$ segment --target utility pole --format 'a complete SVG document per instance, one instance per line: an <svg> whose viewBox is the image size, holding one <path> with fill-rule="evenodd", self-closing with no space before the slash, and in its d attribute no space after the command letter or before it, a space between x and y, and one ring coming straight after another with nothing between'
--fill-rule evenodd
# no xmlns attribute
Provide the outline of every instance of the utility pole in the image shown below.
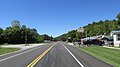
<svg viewBox="0 0 120 67"><path fill-rule="evenodd" d="M82 46L82 33L84 32L84 28L81 27L77 29L77 32L80 32L80 41L79 48L81 43Z"/></svg>

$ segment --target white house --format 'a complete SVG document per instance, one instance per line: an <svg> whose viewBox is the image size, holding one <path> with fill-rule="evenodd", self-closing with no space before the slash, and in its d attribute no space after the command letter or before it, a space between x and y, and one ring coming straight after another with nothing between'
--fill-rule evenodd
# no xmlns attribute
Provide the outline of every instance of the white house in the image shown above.
<svg viewBox="0 0 120 67"><path fill-rule="evenodd" d="M119 47L120 47L120 31L113 31L112 30L111 35L113 38L113 40L114 46Z"/></svg>

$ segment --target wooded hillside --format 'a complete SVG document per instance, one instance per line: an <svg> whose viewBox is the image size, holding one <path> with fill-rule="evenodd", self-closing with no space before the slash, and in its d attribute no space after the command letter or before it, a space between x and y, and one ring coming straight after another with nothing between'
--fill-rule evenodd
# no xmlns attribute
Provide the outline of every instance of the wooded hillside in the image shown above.
<svg viewBox="0 0 120 67"><path fill-rule="evenodd" d="M92 22L92 23L87 25L83 27L85 31L84 32L83 34L82 32L83 37L82 35L83 38L87 36L87 37L90 36L95 36L104 34L109 35L111 34L109 33L113 30L119 30L120 20L120 13L116 16L117 20L116 19L112 20L107 20L109 19L102 21L104 20L101 20L97 22ZM80 33L79 33L75 30L71 30L73 31L69 31L69 32L58 37L56 37L57 40L61 40L64 41L68 40L68 37L72 38L69 40L74 41L79 41L80 39Z"/></svg>

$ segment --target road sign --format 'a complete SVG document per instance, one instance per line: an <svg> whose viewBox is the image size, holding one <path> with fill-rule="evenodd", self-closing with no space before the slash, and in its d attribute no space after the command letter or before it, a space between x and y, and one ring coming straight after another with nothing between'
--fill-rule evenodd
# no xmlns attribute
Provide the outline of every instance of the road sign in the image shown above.
<svg viewBox="0 0 120 67"><path fill-rule="evenodd" d="M77 32L79 32L83 33L84 32L84 28L81 28L81 27L77 29Z"/></svg>

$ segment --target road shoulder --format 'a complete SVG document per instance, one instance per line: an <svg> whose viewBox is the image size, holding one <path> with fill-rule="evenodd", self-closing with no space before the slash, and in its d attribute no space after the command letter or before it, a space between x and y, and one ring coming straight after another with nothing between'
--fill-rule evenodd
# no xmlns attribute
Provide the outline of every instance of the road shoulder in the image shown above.
<svg viewBox="0 0 120 67"><path fill-rule="evenodd" d="M86 67L113 67L113 66L106 63L88 54L80 50L76 47L70 45L66 45L66 46L77 58L77 60L78 58L81 63L82 61L82 64Z"/></svg>

